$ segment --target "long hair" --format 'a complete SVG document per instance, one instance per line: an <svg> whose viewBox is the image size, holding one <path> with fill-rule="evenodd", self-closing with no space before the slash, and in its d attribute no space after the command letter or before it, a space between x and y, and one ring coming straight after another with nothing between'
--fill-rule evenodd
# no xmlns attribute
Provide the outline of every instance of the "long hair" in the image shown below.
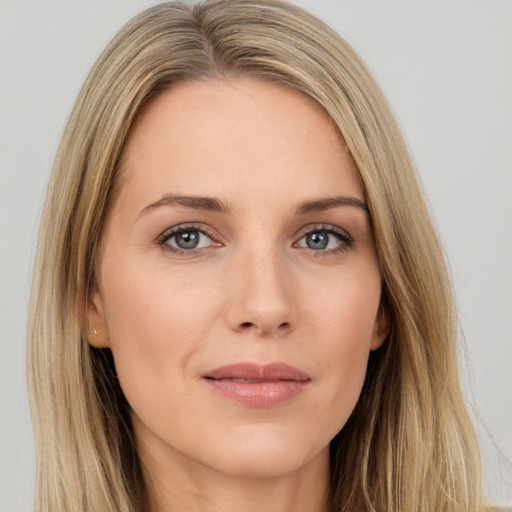
<svg viewBox="0 0 512 512"><path fill-rule="evenodd" d="M151 7L130 21L116 36L97 61L78 97L58 151L43 213L31 300L28 343L29 384L37 448L37 511L145 511L149 507L129 418L129 408L118 383L110 350L91 348L84 331L84 308L96 285L96 267L104 217L116 184L118 159L128 132L143 104L177 82L248 76L288 86L314 100L324 109L345 141L359 169L372 222L383 282L383 305L391 320L391 332L383 347L371 354L362 394L348 422L331 443L331 511L474 512L480 508L480 476L478 448L460 388L456 352L457 321L444 256L428 212L406 146L386 102L366 67L346 42L322 22L296 6L276 0L215 0L193 5L170 2Z"/></svg>

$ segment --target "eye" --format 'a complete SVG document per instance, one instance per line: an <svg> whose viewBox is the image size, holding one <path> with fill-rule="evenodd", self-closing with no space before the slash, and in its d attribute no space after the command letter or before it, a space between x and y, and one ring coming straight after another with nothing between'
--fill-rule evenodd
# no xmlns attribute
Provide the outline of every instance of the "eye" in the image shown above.
<svg viewBox="0 0 512 512"><path fill-rule="evenodd" d="M209 247L213 245L220 245L215 243L209 235L199 228L183 226L183 227L174 228L164 233L160 238L159 243L167 249L173 251L192 251Z"/></svg>
<svg viewBox="0 0 512 512"><path fill-rule="evenodd" d="M347 233L339 228L335 228L333 225L328 227L317 228L309 231L302 236L296 244L296 246L316 251L327 251L327 252L346 249L352 245L353 241L352 237Z"/></svg>

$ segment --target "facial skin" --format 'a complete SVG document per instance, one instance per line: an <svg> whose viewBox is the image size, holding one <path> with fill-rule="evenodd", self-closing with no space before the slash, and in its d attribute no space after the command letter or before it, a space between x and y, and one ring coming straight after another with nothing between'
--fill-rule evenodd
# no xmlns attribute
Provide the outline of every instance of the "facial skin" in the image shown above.
<svg viewBox="0 0 512 512"><path fill-rule="evenodd" d="M349 418L360 393L370 351L378 348L387 335L387 319L380 311L381 281L368 212L354 204L304 208L306 202L343 197L365 201L356 168L347 148L320 108L298 93L287 88L249 78L176 85L150 102L138 117L122 152L120 185L107 216L100 254L97 289L88 307L88 327L99 332L89 340L97 347L111 348L122 389L132 409L132 421L153 507L158 510L228 510L313 511L326 509L325 494L328 483L328 444ZM261 364L283 362L305 372L311 380L300 394L270 407L252 407L214 392L203 377L210 370L239 362ZM167 199L183 196L215 198L217 202L180 200L181 205ZM172 234L181 227L181 235Z"/></svg>

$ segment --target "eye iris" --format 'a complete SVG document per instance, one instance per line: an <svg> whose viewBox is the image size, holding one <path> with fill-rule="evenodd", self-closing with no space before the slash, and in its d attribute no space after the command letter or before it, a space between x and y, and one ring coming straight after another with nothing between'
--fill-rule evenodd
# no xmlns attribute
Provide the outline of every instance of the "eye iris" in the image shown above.
<svg viewBox="0 0 512 512"><path fill-rule="evenodd" d="M325 249L327 246L329 241L328 234L323 232L315 232L309 233L306 237L306 243L309 248L317 250L321 249Z"/></svg>
<svg viewBox="0 0 512 512"><path fill-rule="evenodd" d="M177 246L183 249L191 249L196 248L199 243L200 236L198 231L186 231L176 235L176 242Z"/></svg>

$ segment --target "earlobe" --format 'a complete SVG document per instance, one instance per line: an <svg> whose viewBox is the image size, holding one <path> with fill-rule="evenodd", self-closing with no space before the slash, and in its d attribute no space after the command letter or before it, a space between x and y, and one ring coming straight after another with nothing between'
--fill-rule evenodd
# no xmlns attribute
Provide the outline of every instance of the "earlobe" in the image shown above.
<svg viewBox="0 0 512 512"><path fill-rule="evenodd" d="M391 327L390 314L389 316L388 308L381 302L374 325L374 330L372 335L372 339L370 347L370 351L378 350L384 342L390 333Z"/></svg>
<svg viewBox="0 0 512 512"><path fill-rule="evenodd" d="M86 325L87 329L86 337L91 345L96 348L109 348L110 346L109 340L103 307L100 293L97 290L88 301L87 306L87 321Z"/></svg>

